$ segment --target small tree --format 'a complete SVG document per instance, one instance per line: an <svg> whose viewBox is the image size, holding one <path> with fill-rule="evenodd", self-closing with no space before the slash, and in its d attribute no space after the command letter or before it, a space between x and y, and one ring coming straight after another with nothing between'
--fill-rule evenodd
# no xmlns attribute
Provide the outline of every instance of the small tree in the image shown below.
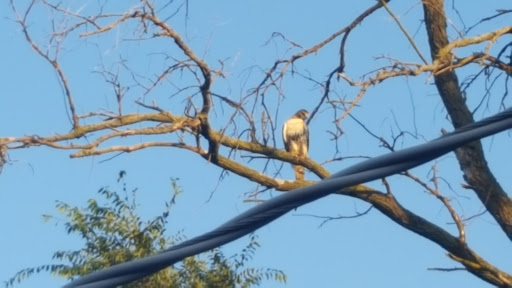
<svg viewBox="0 0 512 288"><path fill-rule="evenodd" d="M122 187L122 194L107 187L99 188L100 201L90 198L85 208L74 207L58 200L55 208L66 217L65 227L68 234L79 234L85 241L85 246L75 251L60 250L54 253L52 258L63 263L59 264L48 264L21 270L7 282L5 286L12 286L35 273L48 272L69 279L75 278L109 266L154 254L183 240L184 236L180 232L170 237L165 234L171 208L181 190L177 179L171 179L172 191L171 201L165 203L165 210L151 221L143 221L136 211L136 189L128 190L125 180L126 172L120 171L118 181ZM282 282L286 282L286 275L280 270L265 268L244 268L259 245L256 235L252 235L248 245L238 254L227 258L219 248L206 253L206 260L199 257L189 257L180 264L168 268L148 277L122 287L248 287L259 286L264 278ZM49 215L43 215L45 221L59 221L56 217Z"/></svg>

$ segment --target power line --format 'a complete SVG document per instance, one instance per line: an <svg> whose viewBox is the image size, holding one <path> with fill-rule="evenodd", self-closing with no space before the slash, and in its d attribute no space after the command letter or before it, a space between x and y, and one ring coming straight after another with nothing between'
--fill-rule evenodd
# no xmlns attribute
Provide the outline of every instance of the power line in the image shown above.
<svg viewBox="0 0 512 288"><path fill-rule="evenodd" d="M273 221L293 209L321 198L347 187L383 178L418 166L445 154L465 144L497 133L512 128L512 109L507 110L485 119L465 126L427 143L387 154L367 160L338 172L327 178L313 185L297 189L280 195L262 203L242 213L215 229L209 232L174 246L155 255L112 266L89 274L73 281L65 286L65 288L106 287L115 287L139 279L157 272L186 258L215 248L240 238Z"/></svg>

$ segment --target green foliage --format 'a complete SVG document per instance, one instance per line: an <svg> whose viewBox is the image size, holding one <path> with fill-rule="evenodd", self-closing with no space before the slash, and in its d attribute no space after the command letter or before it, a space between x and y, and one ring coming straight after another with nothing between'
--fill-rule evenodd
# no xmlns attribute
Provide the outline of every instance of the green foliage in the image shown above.
<svg viewBox="0 0 512 288"><path fill-rule="evenodd" d="M178 195L182 192L177 179L171 179L172 196L170 201L165 203L165 210L151 221L143 221L136 213L136 189L128 191L125 180L126 172L120 171L118 181L122 186L122 195L106 187L99 189L98 193L102 202L95 199L89 199L85 208L73 207L66 203L57 200L56 208L59 213L65 215L66 220L64 226L68 234L79 234L85 241L84 247L75 251L56 251L52 258L62 264L49 264L21 270L6 282L6 287L13 286L15 282L19 282L31 276L35 273L46 272L69 279L75 278L109 266L154 254L185 239L181 232L169 238L165 235L170 213ZM249 243L240 253L227 258L220 249L214 249L202 257L189 257L181 263L123 287L193 287L201 288L222 287L248 287L259 286L263 280L286 282L286 276L282 271L268 268L245 268L247 261L251 259L259 245L256 235L251 235ZM49 215L43 215L44 221L59 221L56 217Z"/></svg>

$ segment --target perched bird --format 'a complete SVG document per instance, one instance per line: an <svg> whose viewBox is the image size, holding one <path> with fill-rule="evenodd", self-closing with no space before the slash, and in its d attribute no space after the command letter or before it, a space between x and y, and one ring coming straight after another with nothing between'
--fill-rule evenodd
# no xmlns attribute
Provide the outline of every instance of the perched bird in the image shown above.
<svg viewBox="0 0 512 288"><path fill-rule="evenodd" d="M307 125L305 121L309 116L308 110L301 109L289 119L284 123L282 133L283 140L286 151L295 155L299 157L307 157L309 146L309 134ZM295 173L296 180L304 180L304 176L305 172L304 167L297 165L293 165Z"/></svg>

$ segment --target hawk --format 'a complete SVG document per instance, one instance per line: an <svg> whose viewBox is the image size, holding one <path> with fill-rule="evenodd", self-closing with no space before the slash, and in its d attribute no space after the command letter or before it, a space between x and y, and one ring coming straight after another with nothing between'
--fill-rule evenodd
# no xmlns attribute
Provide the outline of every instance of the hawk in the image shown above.
<svg viewBox="0 0 512 288"><path fill-rule="evenodd" d="M286 151L295 155L299 157L307 157L309 146L309 134L307 125L305 121L309 116L308 110L301 109L289 119L284 123L282 133L283 140ZM304 180L304 176L305 172L304 167L297 165L293 165L295 173L296 180Z"/></svg>

